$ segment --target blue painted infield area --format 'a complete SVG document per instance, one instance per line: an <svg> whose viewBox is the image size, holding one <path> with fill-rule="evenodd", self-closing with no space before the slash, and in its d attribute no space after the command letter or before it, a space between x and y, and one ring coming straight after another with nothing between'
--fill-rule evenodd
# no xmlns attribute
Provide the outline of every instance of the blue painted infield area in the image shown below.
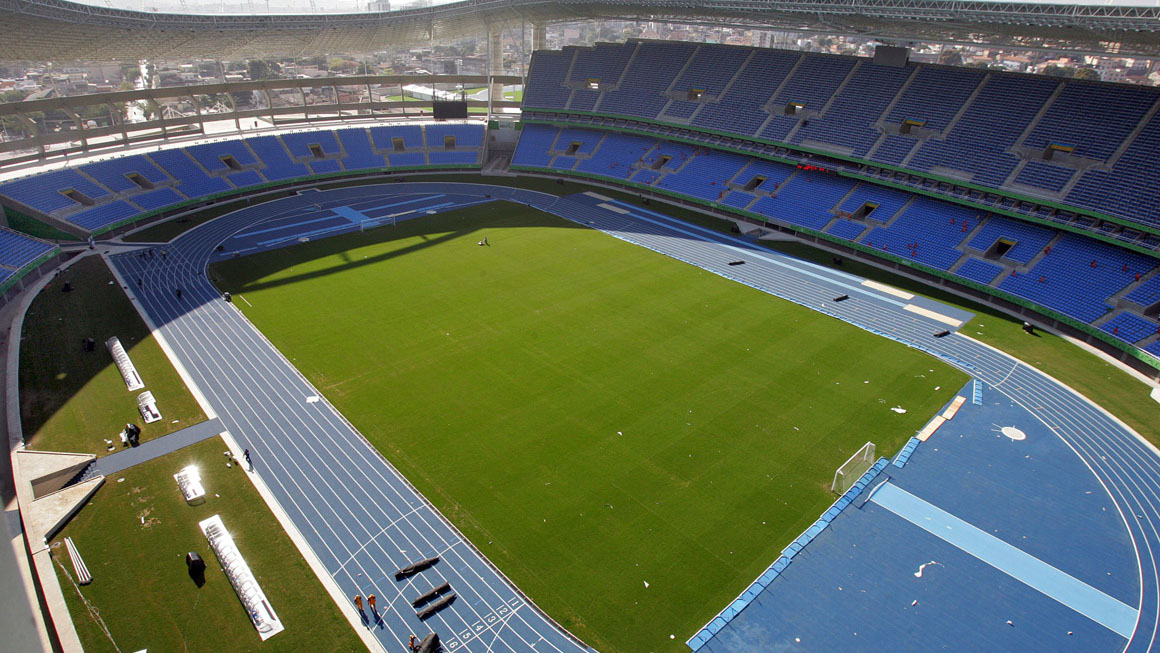
<svg viewBox="0 0 1160 653"><path fill-rule="evenodd" d="M1131 540L1118 509L1086 465L1042 422L997 391L983 384L983 406L963 405L954 419L944 424L927 443L920 445L905 469L894 475L894 484L1058 569L1135 608L1139 602L1139 571ZM1012 440L1000 433L1002 426L1015 426L1027 435L1023 441ZM969 398L970 384L960 394Z"/></svg>
<svg viewBox="0 0 1160 653"><path fill-rule="evenodd" d="M872 501L926 531L972 555L1105 626L1126 638L1130 636L1135 626L1138 615L1136 610L1038 559L923 500L891 484L885 484L873 496Z"/></svg>
<svg viewBox="0 0 1160 653"><path fill-rule="evenodd" d="M1061 439L1021 407L988 386L981 405L966 404L925 443L920 443L903 469L889 465L880 480L891 477L863 506L864 495L845 510L730 622L700 648L700 652L869 650L912 651L1121 651L1136 627L1140 585L1136 554L1121 515L1093 474ZM1017 426L1025 438L1017 441L1000 432L1003 426ZM971 399L970 382L959 394Z"/></svg>
<svg viewBox="0 0 1160 653"><path fill-rule="evenodd" d="M701 653L736 653L744 651L890 651L924 653L931 651L1040 651L1065 652L1120 651L1125 640L1102 626L939 539L928 535L878 505L869 502L863 509L849 509L796 558L773 584L701 649ZM936 561L922 569L922 577L915 577L921 565Z"/></svg>

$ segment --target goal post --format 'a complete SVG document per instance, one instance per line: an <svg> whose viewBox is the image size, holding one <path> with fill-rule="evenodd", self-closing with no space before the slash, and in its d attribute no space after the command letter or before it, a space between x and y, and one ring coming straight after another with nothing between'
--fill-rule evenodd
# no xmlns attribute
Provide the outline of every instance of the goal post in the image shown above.
<svg viewBox="0 0 1160 653"><path fill-rule="evenodd" d="M842 494L855 484L860 477L875 464L876 456L876 445L872 442L867 442L836 470L831 488L834 493Z"/></svg>

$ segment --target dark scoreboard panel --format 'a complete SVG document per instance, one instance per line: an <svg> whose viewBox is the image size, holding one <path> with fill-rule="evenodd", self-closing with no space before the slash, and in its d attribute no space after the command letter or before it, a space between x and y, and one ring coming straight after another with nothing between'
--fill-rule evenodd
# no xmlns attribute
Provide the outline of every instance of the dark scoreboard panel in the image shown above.
<svg viewBox="0 0 1160 653"><path fill-rule="evenodd" d="M468 116L467 101L433 101L433 111L435 119L466 119Z"/></svg>

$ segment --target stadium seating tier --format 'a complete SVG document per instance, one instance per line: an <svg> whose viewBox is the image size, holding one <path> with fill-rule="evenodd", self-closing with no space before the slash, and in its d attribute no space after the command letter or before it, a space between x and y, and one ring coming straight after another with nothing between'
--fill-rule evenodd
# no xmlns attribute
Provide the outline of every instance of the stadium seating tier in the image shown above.
<svg viewBox="0 0 1160 653"><path fill-rule="evenodd" d="M1150 161L1160 142L1160 93L1157 89L937 65L880 66L865 58L714 45L633 40L560 53L536 52L523 105L525 110L565 108L572 93L572 109L627 116L777 142L788 142L863 161L897 166L1033 198L1043 198L1160 228L1160 168ZM592 91L578 104L576 93L565 85L589 74L581 71L568 76L574 58L603 77L624 71L615 90ZM1062 160L1042 161L1049 145L1062 146L1072 156L1102 164L1084 172L1085 166ZM672 98L699 86L711 97L707 102L690 102ZM801 103L804 115L785 115L789 103ZM903 121L915 121L910 134L899 134Z"/></svg>

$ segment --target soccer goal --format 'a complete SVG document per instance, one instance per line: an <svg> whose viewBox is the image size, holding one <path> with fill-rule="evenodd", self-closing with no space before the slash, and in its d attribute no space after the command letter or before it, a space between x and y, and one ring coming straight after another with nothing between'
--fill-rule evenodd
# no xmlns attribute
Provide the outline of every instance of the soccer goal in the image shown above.
<svg viewBox="0 0 1160 653"><path fill-rule="evenodd" d="M874 442L867 442L844 463L836 470L831 490L837 494L843 494L869 469L873 466L876 459L876 448Z"/></svg>

